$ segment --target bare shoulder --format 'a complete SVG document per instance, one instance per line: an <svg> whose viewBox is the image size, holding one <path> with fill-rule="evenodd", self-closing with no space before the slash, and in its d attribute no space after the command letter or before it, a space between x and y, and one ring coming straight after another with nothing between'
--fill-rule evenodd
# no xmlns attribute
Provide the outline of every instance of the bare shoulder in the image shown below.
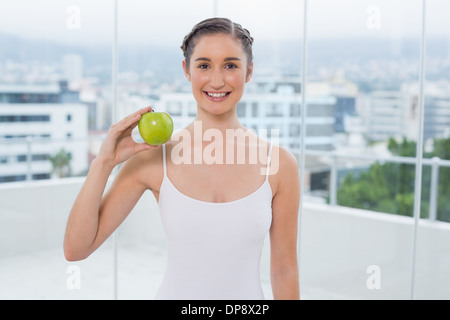
<svg viewBox="0 0 450 320"><path fill-rule="evenodd" d="M155 188L159 190L159 187L163 178L162 148L160 145L159 147L150 149L139 153L127 160L122 166L119 173L120 175L124 175L138 183L143 185L146 189L150 189L154 190Z"/></svg>
<svg viewBox="0 0 450 320"><path fill-rule="evenodd" d="M298 162L296 157L289 151L285 148L278 145L274 145L272 151L270 169L269 173L272 175L272 180L278 191L281 188L291 187L297 185L299 181Z"/></svg>
<svg viewBox="0 0 450 320"><path fill-rule="evenodd" d="M271 170L271 174L283 176L288 175L295 173L299 174L298 173L298 164L297 159L290 151L283 147L274 144L272 150L271 161L271 165L274 168Z"/></svg>
<svg viewBox="0 0 450 320"><path fill-rule="evenodd" d="M291 174L295 173L298 174L298 163L297 159L291 152L284 148L279 146L277 146L279 154L280 168L280 173L283 174Z"/></svg>

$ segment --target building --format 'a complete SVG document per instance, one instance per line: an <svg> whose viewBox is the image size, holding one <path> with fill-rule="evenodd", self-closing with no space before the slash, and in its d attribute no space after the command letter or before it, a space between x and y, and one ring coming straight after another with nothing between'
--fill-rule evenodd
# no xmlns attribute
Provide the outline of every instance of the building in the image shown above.
<svg viewBox="0 0 450 320"><path fill-rule="evenodd" d="M425 106L424 111L424 139L427 140L431 138L448 138L450 135L450 95L449 90L436 95L426 95L424 103Z"/></svg>
<svg viewBox="0 0 450 320"><path fill-rule="evenodd" d="M0 86L0 182L8 182L28 180L49 179L53 174L53 167L50 158L62 150L71 157L70 168L73 175L86 169L88 165L87 139L88 133L87 121L88 121L87 106L77 101L78 93L68 90L65 81L59 85L4 85Z"/></svg>
<svg viewBox="0 0 450 320"><path fill-rule="evenodd" d="M70 90L67 81L63 80L56 84L35 85L9 84L0 84L0 103L9 104L25 104L34 103L38 104L43 103L79 103L79 92Z"/></svg>
<svg viewBox="0 0 450 320"><path fill-rule="evenodd" d="M365 119L367 128L367 136L370 141L386 141L390 138L401 138L408 129L406 120L410 117L411 108L410 110L409 97L400 91L374 91L368 95L368 108Z"/></svg>
<svg viewBox="0 0 450 320"><path fill-rule="evenodd" d="M74 54L65 54L62 59L62 71L64 79L68 81L70 85L76 87L79 85L79 81L83 79L83 59L80 55Z"/></svg>
<svg viewBox="0 0 450 320"><path fill-rule="evenodd" d="M334 108L334 132L338 133L347 132L348 130L345 125L345 118L349 116L352 117L356 115L356 99L358 95L358 86L342 77L335 77L322 82L308 82L306 90L308 97L327 96L334 97L336 100Z"/></svg>
<svg viewBox="0 0 450 320"><path fill-rule="evenodd" d="M363 99L367 110L364 117L367 129L367 137L372 141L386 141L390 138L401 138L405 137L410 140L417 140L418 123L420 109L419 108L419 89L417 84L404 84L400 90L396 91L375 91L369 94ZM450 84L445 83L428 83L424 88L424 140L447 137L450 132Z"/></svg>

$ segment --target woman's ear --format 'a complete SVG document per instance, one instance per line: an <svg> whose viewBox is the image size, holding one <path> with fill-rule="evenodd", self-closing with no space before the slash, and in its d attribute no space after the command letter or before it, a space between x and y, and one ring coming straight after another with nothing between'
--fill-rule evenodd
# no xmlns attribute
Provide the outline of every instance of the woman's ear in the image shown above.
<svg viewBox="0 0 450 320"><path fill-rule="evenodd" d="M182 62L182 66L184 71L184 73L189 82L191 81L191 78L187 64L185 58Z"/></svg>
<svg viewBox="0 0 450 320"><path fill-rule="evenodd" d="M253 61L249 67L248 66L246 78L246 83L249 82L252 76L253 68Z"/></svg>

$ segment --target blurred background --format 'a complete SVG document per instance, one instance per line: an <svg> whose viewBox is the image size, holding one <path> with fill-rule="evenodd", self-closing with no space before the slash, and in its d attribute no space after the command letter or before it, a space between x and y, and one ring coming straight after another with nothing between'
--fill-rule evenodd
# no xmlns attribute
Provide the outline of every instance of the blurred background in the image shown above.
<svg viewBox="0 0 450 320"><path fill-rule="evenodd" d="M166 253L157 204L151 193L146 193L124 223L100 249L85 261L68 262L63 258L62 243L69 211L110 125L117 119L148 105L171 114L177 131L195 118L196 105L181 67L183 38L198 21L214 16L227 17L248 29L254 38L254 74L238 107L238 113L243 124L255 130L279 129L279 143L296 155L302 179L302 201L300 210L299 247L301 296L305 299L450 299L450 85L450 2L443 0L338 0L188 0L87 1L18 0L0 3L0 299L153 299L164 271ZM269 250L267 242L262 256L261 277L267 299L271 298L269 275Z"/></svg>

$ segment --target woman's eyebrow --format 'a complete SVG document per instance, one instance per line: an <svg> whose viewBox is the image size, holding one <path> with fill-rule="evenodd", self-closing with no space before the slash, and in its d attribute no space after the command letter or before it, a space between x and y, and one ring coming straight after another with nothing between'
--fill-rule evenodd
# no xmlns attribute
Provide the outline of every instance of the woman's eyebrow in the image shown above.
<svg viewBox="0 0 450 320"><path fill-rule="evenodd" d="M236 61L236 60L240 61L242 59L235 57L228 57L223 60L225 61ZM211 59L206 57L200 57L194 60L197 61L206 61L211 62Z"/></svg>
<svg viewBox="0 0 450 320"><path fill-rule="evenodd" d="M238 60L239 61L242 59L235 57L227 57L229 58L225 58L224 61L233 61Z"/></svg>
<svg viewBox="0 0 450 320"><path fill-rule="evenodd" d="M200 57L194 60L197 61L209 61L210 63L211 59L204 57Z"/></svg>

